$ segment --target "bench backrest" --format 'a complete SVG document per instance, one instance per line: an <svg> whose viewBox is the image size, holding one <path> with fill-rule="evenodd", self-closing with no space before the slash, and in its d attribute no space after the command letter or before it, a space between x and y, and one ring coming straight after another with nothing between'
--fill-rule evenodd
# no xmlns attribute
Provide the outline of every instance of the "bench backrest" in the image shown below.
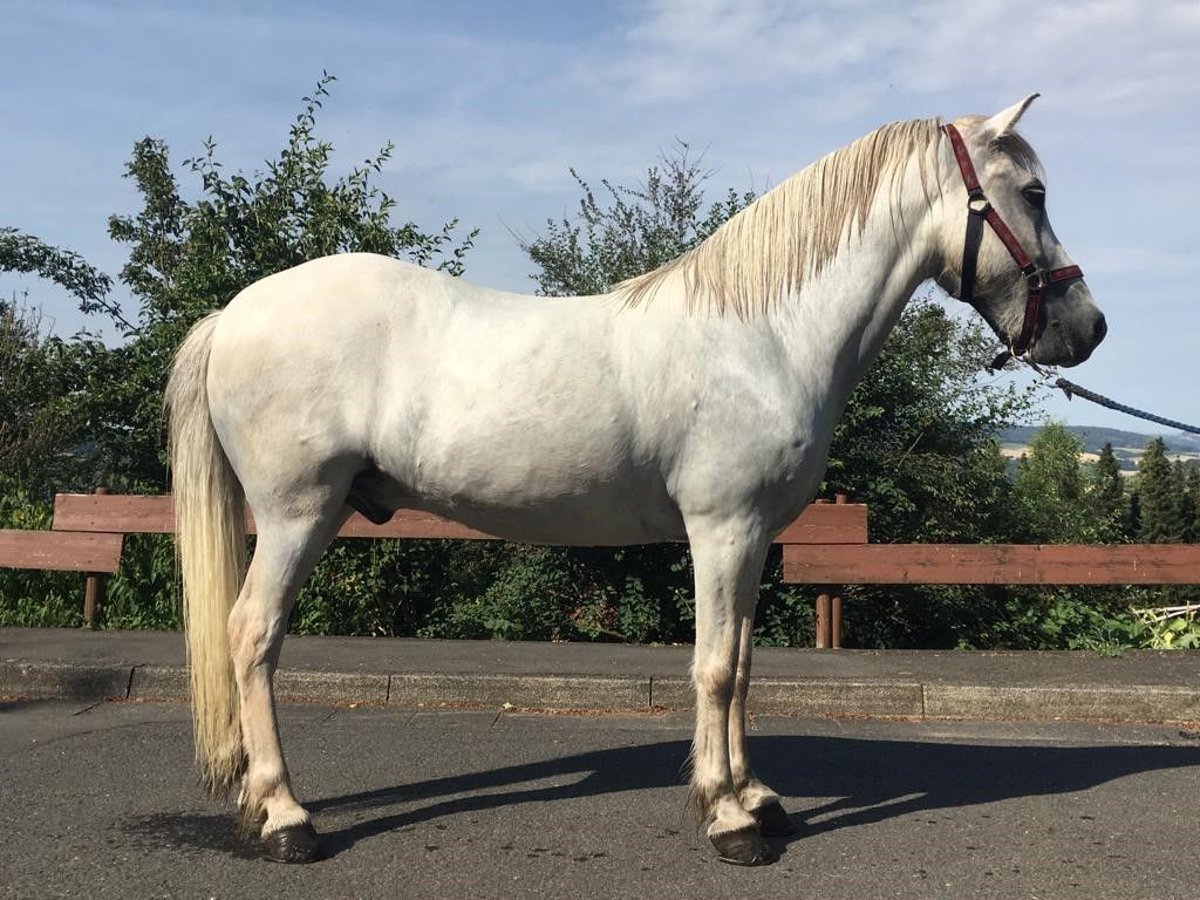
<svg viewBox="0 0 1200 900"><path fill-rule="evenodd" d="M123 546L123 536L119 534L56 533L43 531L0 530L0 567L60 571L95 572L111 573L117 571Z"/></svg>
<svg viewBox="0 0 1200 900"><path fill-rule="evenodd" d="M56 531L127 534L142 533L174 533L174 516L172 498L167 495L57 494L52 528ZM865 544L867 540L867 509L865 505L844 503L818 503L810 506L780 534L775 542L785 544ZM491 540L495 537L432 514L413 510L399 510L388 523L377 526L355 512L339 531L339 537ZM247 511L247 533L255 533L252 513Z"/></svg>

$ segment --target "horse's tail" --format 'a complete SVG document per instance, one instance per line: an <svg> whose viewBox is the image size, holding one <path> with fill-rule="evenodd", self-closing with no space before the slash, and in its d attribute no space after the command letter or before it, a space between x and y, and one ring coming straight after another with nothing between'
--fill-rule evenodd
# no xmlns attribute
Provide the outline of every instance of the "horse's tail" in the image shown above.
<svg viewBox="0 0 1200 900"><path fill-rule="evenodd" d="M177 352L166 390L178 560L183 581L183 603L193 709L195 753L203 784L214 794L224 794L243 773L245 762L239 718L239 703L226 624L244 578L246 556L243 491L219 442L210 417L206 384L212 337L219 313L212 313L194 326Z"/></svg>

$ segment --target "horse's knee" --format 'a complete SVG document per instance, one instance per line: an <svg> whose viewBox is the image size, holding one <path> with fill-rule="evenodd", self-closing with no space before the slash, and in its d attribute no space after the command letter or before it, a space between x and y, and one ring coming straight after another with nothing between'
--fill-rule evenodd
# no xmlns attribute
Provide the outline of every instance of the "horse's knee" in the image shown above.
<svg viewBox="0 0 1200 900"><path fill-rule="evenodd" d="M693 667L692 679L698 697L714 703L729 704L733 699L735 688L735 676L728 666L714 665L697 665Z"/></svg>

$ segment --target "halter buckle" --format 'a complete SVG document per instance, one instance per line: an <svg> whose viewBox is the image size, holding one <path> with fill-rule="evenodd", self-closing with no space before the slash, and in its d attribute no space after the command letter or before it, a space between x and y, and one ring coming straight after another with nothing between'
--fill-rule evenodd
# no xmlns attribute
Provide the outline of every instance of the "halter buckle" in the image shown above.
<svg viewBox="0 0 1200 900"><path fill-rule="evenodd" d="M1042 269L1031 266L1029 270L1022 270L1027 282L1028 291L1032 292L1041 292L1049 283L1046 273Z"/></svg>
<svg viewBox="0 0 1200 900"><path fill-rule="evenodd" d="M968 210L970 214L981 216L985 216L992 208L990 203L981 190L977 193L971 193L968 198Z"/></svg>

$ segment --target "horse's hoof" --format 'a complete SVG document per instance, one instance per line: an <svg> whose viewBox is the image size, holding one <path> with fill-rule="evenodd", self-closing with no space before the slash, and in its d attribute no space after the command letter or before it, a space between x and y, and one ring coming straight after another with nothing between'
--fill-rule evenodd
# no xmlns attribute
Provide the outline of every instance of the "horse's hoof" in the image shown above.
<svg viewBox="0 0 1200 900"><path fill-rule="evenodd" d="M772 801L750 812L759 824L760 833L765 837L781 837L795 834L797 829L790 817L778 801Z"/></svg>
<svg viewBox="0 0 1200 900"><path fill-rule="evenodd" d="M262 839L265 856L269 861L292 864L301 864L314 862L320 860L322 856L317 833L310 821L284 827L270 833Z"/></svg>
<svg viewBox="0 0 1200 900"><path fill-rule="evenodd" d="M763 838L756 827L752 827L710 836L710 840L717 851L719 860L732 865L751 866L768 865L778 860L778 855Z"/></svg>

